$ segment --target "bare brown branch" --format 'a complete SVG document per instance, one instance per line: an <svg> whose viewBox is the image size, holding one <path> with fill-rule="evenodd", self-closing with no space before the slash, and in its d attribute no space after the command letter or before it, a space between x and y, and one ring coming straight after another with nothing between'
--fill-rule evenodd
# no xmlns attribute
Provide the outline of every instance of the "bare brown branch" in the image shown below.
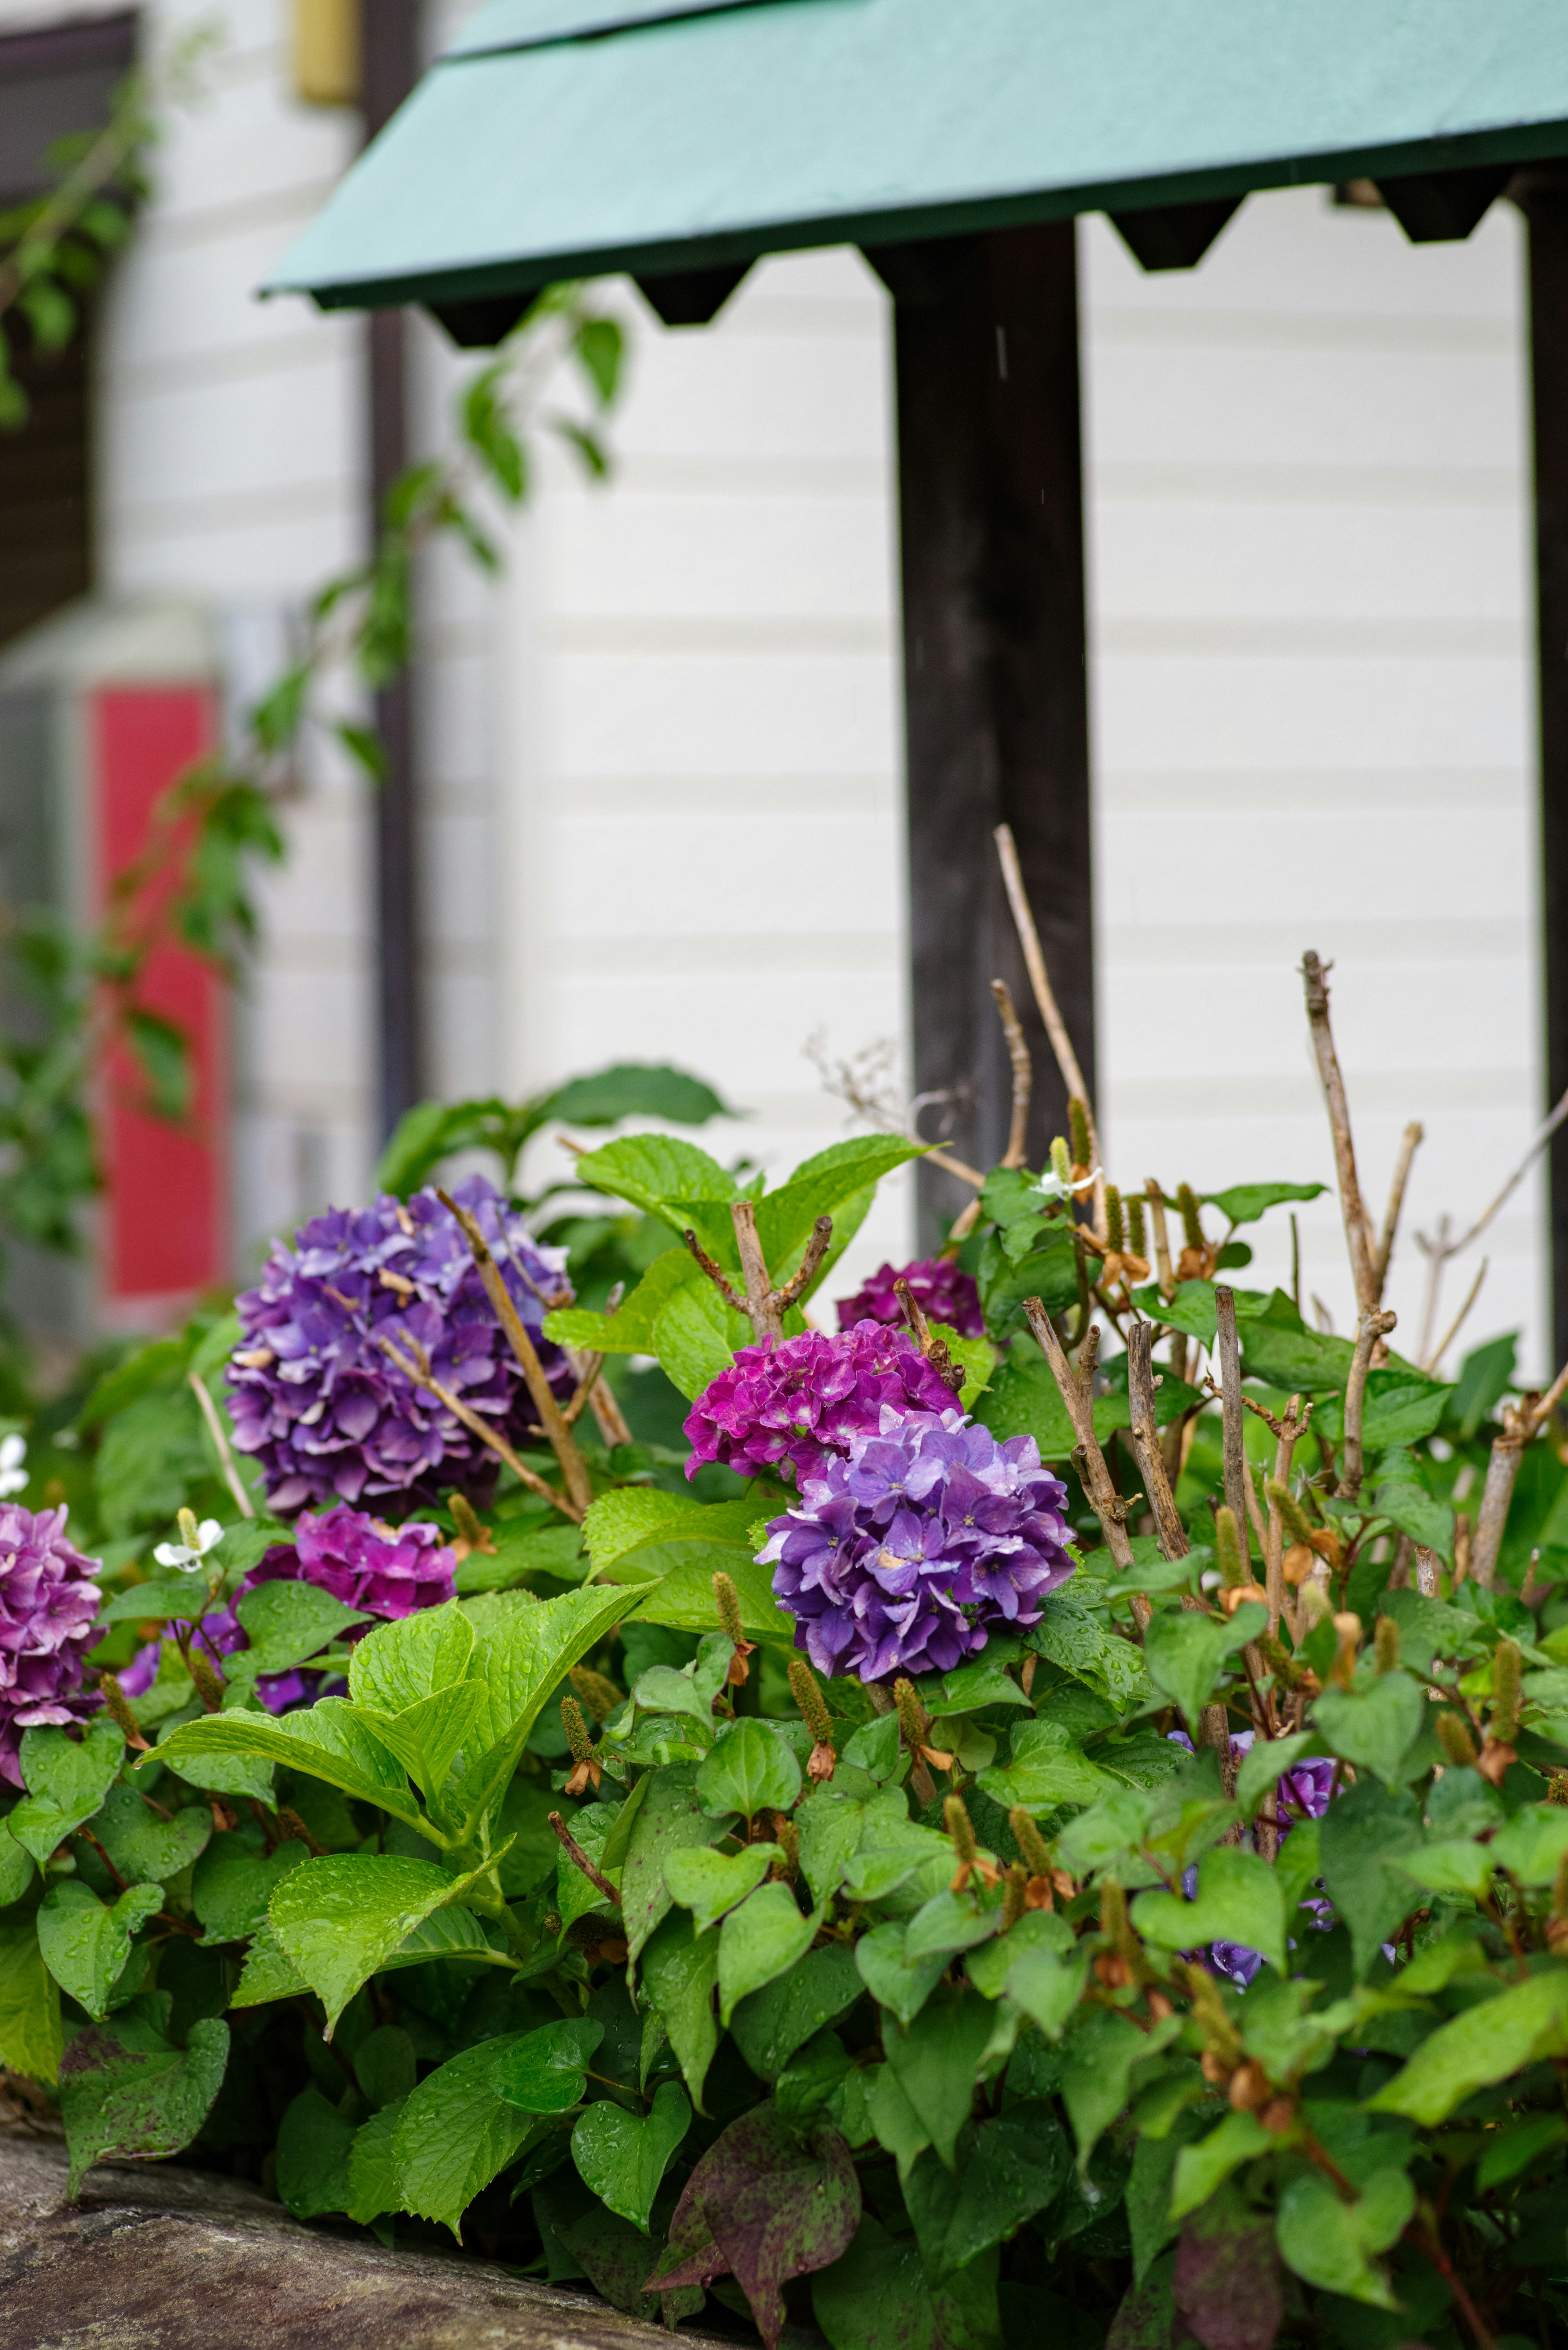
<svg viewBox="0 0 1568 2350"><path fill-rule="evenodd" d="M377 1334L377 1342L395 1366L415 1385L424 1388L506 1464L525 1486L541 1496L577 1524L585 1513L519 1458L514 1449L484 1419L435 1377L424 1349L406 1331L403 1335L410 1350L406 1356L385 1331Z"/></svg>
<svg viewBox="0 0 1568 2350"><path fill-rule="evenodd" d="M1220 1369L1222 1424L1222 1470L1225 1502L1233 1513L1243 1549L1243 1563L1247 1565L1250 1483L1246 1467L1243 1413L1234 1292L1221 1284L1214 1288L1217 1319L1217 1348Z"/></svg>
<svg viewBox="0 0 1568 2350"><path fill-rule="evenodd" d="M1127 1505L1117 1492L1094 1430L1092 1399L1093 1367L1098 1341L1097 1326L1085 1335L1082 1364L1075 1371L1040 1299L1025 1299L1023 1312L1051 1368L1078 1442L1073 1456L1090 1503L1101 1524L1107 1549L1118 1569L1125 1572L1135 1564L1126 1523ZM1141 1627L1151 1612L1148 1601L1134 1594L1133 1606Z"/></svg>
<svg viewBox="0 0 1568 2350"><path fill-rule="evenodd" d="M1330 1024L1326 968L1314 950L1304 952L1302 968L1311 1038L1329 1119L1338 1177L1342 1212L1357 1299L1363 1312L1376 1311L1378 1302L1371 1228L1359 1189L1347 1099Z"/></svg>
<svg viewBox="0 0 1568 2350"><path fill-rule="evenodd" d="M1393 1180L1383 1229L1375 1255L1374 1271L1376 1286L1376 1302L1380 1304L1386 1281L1410 1171L1416 1151L1424 1139L1424 1130L1419 1122L1413 1121L1406 1127Z"/></svg>
<svg viewBox="0 0 1568 2350"><path fill-rule="evenodd" d="M1029 902L1011 826L997 826L994 835L1009 903L1035 1001L1069 1098L1082 1101L1088 1125L1092 1165L1099 1167L1100 1154L1093 1101L1053 991L1036 925ZM1104 1171L1096 1178L1095 1221L1096 1230L1104 1232Z"/></svg>
<svg viewBox="0 0 1568 2350"><path fill-rule="evenodd" d="M725 1303L732 1309L744 1315L748 1312L747 1299L737 1293L722 1270L701 1245L694 1230L689 1227L682 1235L685 1245L701 1270L719 1291Z"/></svg>
<svg viewBox="0 0 1568 2350"><path fill-rule="evenodd" d="M1397 1315L1374 1309L1362 1311L1344 1400L1344 1438L1341 1477L1336 1491L1339 1499L1357 1500L1364 1474L1363 1417L1366 1387L1376 1341L1397 1326Z"/></svg>
<svg viewBox="0 0 1568 2350"><path fill-rule="evenodd" d="M592 1885L618 1909L622 1905L622 1898L619 1892L591 1859L571 1833L563 1817L557 1811L548 1814L548 1824L571 1861Z"/></svg>
<svg viewBox="0 0 1568 2350"><path fill-rule="evenodd" d="M820 1268L831 1243L833 1228L832 1218L825 1214L815 1220L812 1236L797 1272L775 1293L781 1311L786 1311L794 1305L811 1285Z"/></svg>
<svg viewBox="0 0 1568 2350"><path fill-rule="evenodd" d="M1151 1326L1142 1320L1132 1323L1127 1333L1128 1388L1132 1437L1139 1471L1155 1520L1156 1534L1166 1559L1175 1561L1186 1556L1190 1546L1179 1514L1160 1446L1156 1413Z"/></svg>
<svg viewBox="0 0 1568 2350"><path fill-rule="evenodd" d="M255 1513L254 1506L239 1476L228 1439L211 1395L198 1373L192 1371L188 1376L190 1385L218 1454L223 1476L243 1516L254 1520Z"/></svg>
<svg viewBox="0 0 1568 2350"><path fill-rule="evenodd" d="M586 1513L594 1496L587 1468L528 1333L476 1220L444 1190L438 1190L438 1197L457 1220L465 1236L487 1295L498 1315L521 1369L542 1429L556 1457L567 1492L579 1514Z"/></svg>
<svg viewBox="0 0 1568 2350"><path fill-rule="evenodd" d="M1008 1047L1012 1071L1012 1113L1008 1146L1001 1163L1008 1169L1019 1169L1025 1163L1027 1127L1033 1086L1033 1068L1028 1045L1010 992L1004 981L997 977L990 983Z"/></svg>

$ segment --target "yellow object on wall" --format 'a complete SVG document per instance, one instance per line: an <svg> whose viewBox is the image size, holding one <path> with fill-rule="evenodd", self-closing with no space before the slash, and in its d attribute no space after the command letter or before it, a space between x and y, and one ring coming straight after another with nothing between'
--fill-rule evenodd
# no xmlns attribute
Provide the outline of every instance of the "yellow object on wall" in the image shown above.
<svg viewBox="0 0 1568 2350"><path fill-rule="evenodd" d="M351 104L358 101L361 87L360 0L294 0L293 76L296 97L308 103L322 105Z"/></svg>

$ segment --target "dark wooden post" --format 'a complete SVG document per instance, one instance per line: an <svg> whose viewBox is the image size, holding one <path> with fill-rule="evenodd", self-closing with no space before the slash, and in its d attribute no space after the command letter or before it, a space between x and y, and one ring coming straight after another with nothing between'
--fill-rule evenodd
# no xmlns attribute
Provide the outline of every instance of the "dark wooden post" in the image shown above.
<svg viewBox="0 0 1568 2350"><path fill-rule="evenodd" d="M418 814L413 680L407 669L375 696L375 725L385 756L385 775L374 790L374 858L378 1121L382 1140L423 1091L423 1027L422 946L418 889ZM401 308L374 309L369 317L369 532L379 533L385 495L409 462L406 314ZM362 107L367 141L377 135L411 89L420 71L418 0L361 0Z"/></svg>
<svg viewBox="0 0 1568 2350"><path fill-rule="evenodd" d="M1546 1098L1552 1104L1568 1087L1568 180L1560 170L1532 174L1522 203L1528 223L1539 650L1539 734ZM1548 1216L1554 1367L1568 1356L1568 1130L1560 1128L1548 1149Z"/></svg>
<svg viewBox="0 0 1568 2350"><path fill-rule="evenodd" d="M894 294L916 1091L948 1096L954 1152L984 1168L1004 1149L1012 1099L1008 1059L988 983L1006 978L1026 1024L1036 1066L1029 1157L1039 1166L1053 1134L1066 1131L1065 1095L1033 1005L1002 886L992 831L1002 820L1012 825L1054 989L1088 1085L1095 1085L1088 746L1075 252L1072 221L875 251L869 257ZM929 1167L921 1170L921 1246L929 1246L970 1191ZM944 1121L937 1104L924 1111L922 1130L935 1139Z"/></svg>

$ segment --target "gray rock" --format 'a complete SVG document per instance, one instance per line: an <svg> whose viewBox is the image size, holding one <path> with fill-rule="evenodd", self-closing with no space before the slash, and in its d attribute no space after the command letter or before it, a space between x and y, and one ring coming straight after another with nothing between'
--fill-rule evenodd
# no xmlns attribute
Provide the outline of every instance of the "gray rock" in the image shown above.
<svg viewBox="0 0 1568 2350"><path fill-rule="evenodd" d="M0 2338L6 2350L670 2350L670 2337L587 2296L512 2276L486 2262L396 2251L300 2225L247 2185L162 2164L104 2163L88 2173L78 2206L67 2205L65 2149L54 2139L0 2129ZM698 2346L705 2337L682 2333L679 2340Z"/></svg>

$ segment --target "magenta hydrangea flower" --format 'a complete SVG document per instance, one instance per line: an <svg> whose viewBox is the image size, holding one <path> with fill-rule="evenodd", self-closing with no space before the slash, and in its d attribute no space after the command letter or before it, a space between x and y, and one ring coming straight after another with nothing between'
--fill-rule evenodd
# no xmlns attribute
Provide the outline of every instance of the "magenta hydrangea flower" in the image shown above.
<svg viewBox="0 0 1568 2350"><path fill-rule="evenodd" d="M694 1450L685 1467L689 1479L705 1463L719 1461L743 1475L757 1474L789 1461L801 1478L818 1470L832 1457L846 1455L856 1439L877 1431L883 1408L939 1413L953 1407L953 1394L907 1334L868 1321L834 1336L815 1332L739 1348L733 1362L698 1398L682 1427Z"/></svg>
<svg viewBox="0 0 1568 2350"><path fill-rule="evenodd" d="M801 1503L771 1523L761 1561L774 1565L774 1593L796 1618L795 1642L821 1673L879 1680L896 1672L947 1671L983 1648L993 1630L1026 1628L1039 1620L1042 1600L1073 1573L1065 1486L1042 1464L1034 1438L1000 1440L957 1411L908 1414L885 1406L877 1432L856 1437L846 1458L830 1458L820 1473L803 1478Z"/></svg>
<svg viewBox="0 0 1568 2350"><path fill-rule="evenodd" d="M524 1443L535 1414L523 1378L456 1221L430 1190L404 1203L384 1193L367 1210L329 1211L304 1225L290 1246L275 1243L258 1287L236 1301L243 1337L227 1367L235 1445L261 1460L270 1508L276 1512L380 1495L429 1503L452 1486L483 1499L494 1482L496 1457L435 1398L396 1367L379 1342L388 1336L408 1358L410 1339L424 1350L435 1378L514 1443ZM572 1299L562 1251L539 1246L492 1184L476 1174L456 1187L452 1196L476 1216L553 1385L565 1397L574 1381L563 1350L542 1337L545 1312Z"/></svg>
<svg viewBox="0 0 1568 2350"><path fill-rule="evenodd" d="M905 1316L893 1285L900 1279L907 1283L913 1297L929 1320L942 1323L966 1340L985 1336L977 1283L954 1262L927 1258L896 1269L885 1262L868 1279L859 1294L838 1304L839 1329L848 1330L858 1321L868 1320L886 1326L902 1326Z"/></svg>
<svg viewBox="0 0 1568 2350"><path fill-rule="evenodd" d="M96 1639L92 1627L102 1595L94 1579L99 1565L76 1549L66 1537L67 1507L34 1513L14 1503L0 1503L0 1777L19 1787L24 1784L18 1759L22 1732L28 1728L81 1721L102 1703L99 1694L83 1689L84 1659Z"/></svg>
<svg viewBox="0 0 1568 2350"><path fill-rule="evenodd" d="M244 1579L235 1598L264 1583L278 1580L304 1581L328 1592L344 1604L386 1620L399 1619L454 1596L455 1556L434 1524L410 1522L395 1528L341 1505L317 1516L301 1513L296 1544L274 1544ZM281 1674L257 1678L256 1694L266 1710L277 1715L347 1686L307 1662ZM248 1646L247 1637L232 1607L208 1610L194 1635L216 1662ZM142 1696L156 1679L163 1641L146 1644L118 1679L129 1697ZM352 1627L345 1637L351 1641L369 1627ZM192 1578L192 1597L203 1590L200 1578Z"/></svg>
<svg viewBox="0 0 1568 2350"><path fill-rule="evenodd" d="M317 1517L306 1511L298 1518L296 1544L274 1544L241 1583L242 1593L267 1581L303 1580L330 1594L343 1604L386 1619L400 1619L454 1596L455 1555L435 1524L410 1521L396 1528L340 1504Z"/></svg>

